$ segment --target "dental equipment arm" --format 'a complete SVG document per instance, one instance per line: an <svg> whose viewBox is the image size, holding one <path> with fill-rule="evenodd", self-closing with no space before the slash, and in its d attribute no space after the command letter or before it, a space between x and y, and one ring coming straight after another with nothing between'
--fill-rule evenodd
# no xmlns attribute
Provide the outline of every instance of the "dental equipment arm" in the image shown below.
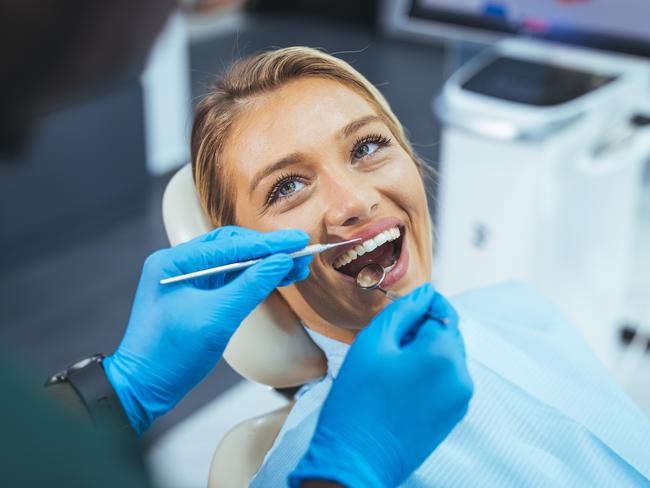
<svg viewBox="0 0 650 488"><path fill-rule="evenodd" d="M103 360L104 370L120 401L132 426L140 436L157 417L169 411L197 384L210 372L219 360L229 340L245 317L278 286L284 286L307 277L311 255L291 260L286 254L304 248L309 238L303 231L287 230L263 233L232 226L220 228L181 245L154 253L145 262L126 333L114 354ZM214 275L164 286L159 285L160 279L207 268L267 256L259 263L242 272Z"/></svg>
<svg viewBox="0 0 650 488"><path fill-rule="evenodd" d="M458 316L446 299L427 284L386 307L355 340L323 406L310 447L289 479L291 487L319 486L306 480L328 480L350 488L365 487L396 487L417 468L447 436L466 413L474 389L467 367L463 341L458 329ZM413 330L417 331L412 341L403 341ZM431 318L447 319L446 325Z"/></svg>

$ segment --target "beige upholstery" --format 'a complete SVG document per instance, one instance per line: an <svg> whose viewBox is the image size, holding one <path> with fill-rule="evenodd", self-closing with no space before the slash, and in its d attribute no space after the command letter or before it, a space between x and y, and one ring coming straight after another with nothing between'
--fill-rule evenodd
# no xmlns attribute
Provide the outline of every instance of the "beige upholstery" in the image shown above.
<svg viewBox="0 0 650 488"><path fill-rule="evenodd" d="M274 292L266 301L256 308L242 324L231 340L224 354L226 361L242 376L273 387L285 387L303 384L324 374L326 370L326 361L322 352L310 339L291 310L278 293ZM200 204L195 190L190 164L179 170L169 182L163 197L163 220L170 243L174 245L187 241L210 230L211 226Z"/></svg>
<svg viewBox="0 0 650 488"><path fill-rule="evenodd" d="M210 488L243 488L249 485L250 480L260 467L266 454L271 447L293 405L292 402L286 406L265 415L248 420L237 425L225 435L214 454L210 468L208 486Z"/></svg>

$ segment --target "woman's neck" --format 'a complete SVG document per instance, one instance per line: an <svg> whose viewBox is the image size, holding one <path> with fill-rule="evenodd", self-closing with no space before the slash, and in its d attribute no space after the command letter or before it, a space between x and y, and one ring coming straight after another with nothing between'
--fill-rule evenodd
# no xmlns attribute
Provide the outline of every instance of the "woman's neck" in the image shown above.
<svg viewBox="0 0 650 488"><path fill-rule="evenodd" d="M291 302L293 311L306 326L312 330L322 335L337 341L349 344L353 342L360 330L347 329L332 324L324 319L317 313L313 309L294 288L290 286L279 290L285 301Z"/></svg>
<svg viewBox="0 0 650 488"><path fill-rule="evenodd" d="M359 331L357 330L346 329L326 323L313 323L301 318L307 327L316 332L327 337L346 344L352 344Z"/></svg>

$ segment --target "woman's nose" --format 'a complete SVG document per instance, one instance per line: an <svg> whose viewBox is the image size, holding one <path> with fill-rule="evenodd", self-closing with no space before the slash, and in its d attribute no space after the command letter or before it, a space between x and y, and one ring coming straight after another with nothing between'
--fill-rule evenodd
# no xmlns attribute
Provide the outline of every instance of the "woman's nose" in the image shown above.
<svg viewBox="0 0 650 488"><path fill-rule="evenodd" d="M370 219L374 214L379 205L379 194L374 188L368 185L364 185L359 182L342 181L339 178L338 181L333 181L327 193L327 210L325 216L327 225L331 227L344 226L351 226L359 224Z"/></svg>

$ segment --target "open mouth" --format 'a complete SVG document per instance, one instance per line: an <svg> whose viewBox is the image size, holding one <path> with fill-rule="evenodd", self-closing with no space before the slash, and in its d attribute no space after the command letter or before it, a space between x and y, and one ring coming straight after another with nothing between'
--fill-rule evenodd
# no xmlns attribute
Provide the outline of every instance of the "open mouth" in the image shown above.
<svg viewBox="0 0 650 488"><path fill-rule="evenodd" d="M403 234L404 230L398 226L396 226L383 231L371 238L366 240L352 248L345 251L334 260L333 266L335 270L350 277L355 278L361 269L370 263L376 263L385 268L387 272L391 271L397 262L401 253L403 241Z"/></svg>

